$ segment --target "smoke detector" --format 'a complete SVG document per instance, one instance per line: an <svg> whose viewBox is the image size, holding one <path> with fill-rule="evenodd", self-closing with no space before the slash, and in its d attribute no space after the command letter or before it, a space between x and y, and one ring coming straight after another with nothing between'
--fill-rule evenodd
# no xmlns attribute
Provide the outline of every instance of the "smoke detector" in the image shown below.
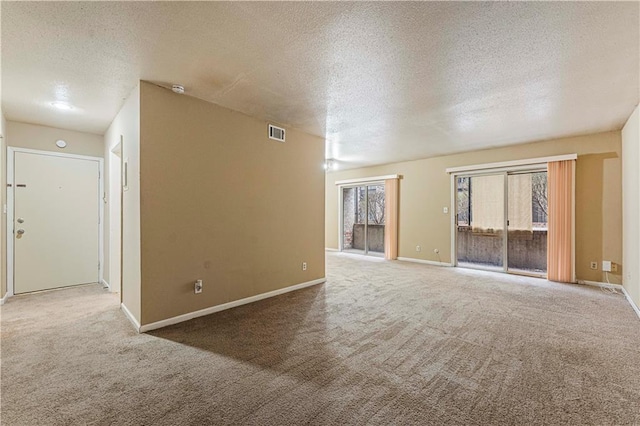
<svg viewBox="0 0 640 426"><path fill-rule="evenodd" d="M180 85L178 85L174 84L172 87L172 91L175 93L180 94L184 94L185 91L184 86Z"/></svg>

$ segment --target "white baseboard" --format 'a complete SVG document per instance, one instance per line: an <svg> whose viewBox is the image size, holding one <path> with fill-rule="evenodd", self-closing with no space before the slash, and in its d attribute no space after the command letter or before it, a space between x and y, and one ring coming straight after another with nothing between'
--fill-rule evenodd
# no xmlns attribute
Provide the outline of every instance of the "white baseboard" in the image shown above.
<svg viewBox="0 0 640 426"><path fill-rule="evenodd" d="M585 280L577 280L578 284L582 284L592 286L606 288L613 288L621 290L623 289L623 286L619 284L606 283L593 281Z"/></svg>
<svg viewBox="0 0 640 426"><path fill-rule="evenodd" d="M638 317L639 319L640 317L640 309L635 303L624 287L622 287L622 290L627 300L630 304Z"/></svg>
<svg viewBox="0 0 640 426"><path fill-rule="evenodd" d="M124 304L125 303L121 303L121 309L124 313L125 315L133 325L137 332L140 333L141 331L141 327L138 321Z"/></svg>
<svg viewBox="0 0 640 426"><path fill-rule="evenodd" d="M4 305L6 301L10 296L9 292L7 292L0 300L0 305Z"/></svg>
<svg viewBox="0 0 640 426"><path fill-rule="evenodd" d="M140 326L138 331L142 333L172 325L193 319L199 317L209 315L218 312L254 302L286 293L308 287L326 282L326 277L314 280L253 296L211 307L151 323Z"/></svg>
<svg viewBox="0 0 640 426"><path fill-rule="evenodd" d="M109 290L110 291L111 291L111 287L110 284L103 279L101 279L101 285L102 283L103 287L107 287Z"/></svg>
<svg viewBox="0 0 640 426"><path fill-rule="evenodd" d="M325 251L333 252L337 252L340 250L333 248L325 248Z"/></svg>
<svg viewBox="0 0 640 426"><path fill-rule="evenodd" d="M420 259L403 257L398 257L397 260L402 261L417 263L426 264L435 266L448 267L454 266L450 263L449 263L434 261Z"/></svg>
<svg viewBox="0 0 640 426"><path fill-rule="evenodd" d="M638 317L640 319L640 309L635 303L630 296L623 285L617 284L606 283L584 280L578 280L578 283L597 287L612 288L619 290L623 293L628 302Z"/></svg>

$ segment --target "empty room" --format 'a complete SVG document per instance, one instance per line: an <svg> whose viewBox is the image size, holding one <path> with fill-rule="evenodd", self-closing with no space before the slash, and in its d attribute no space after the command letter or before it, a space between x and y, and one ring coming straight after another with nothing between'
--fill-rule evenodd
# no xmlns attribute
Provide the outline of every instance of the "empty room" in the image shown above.
<svg viewBox="0 0 640 426"><path fill-rule="evenodd" d="M0 196L0 425L640 425L640 2L39 2L1 1L0 6Z"/></svg>

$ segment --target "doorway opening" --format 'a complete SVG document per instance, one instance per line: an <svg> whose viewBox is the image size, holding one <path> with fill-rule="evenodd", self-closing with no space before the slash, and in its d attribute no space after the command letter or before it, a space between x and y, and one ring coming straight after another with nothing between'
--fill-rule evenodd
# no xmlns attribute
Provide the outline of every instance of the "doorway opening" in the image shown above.
<svg viewBox="0 0 640 426"><path fill-rule="evenodd" d="M372 183L344 186L340 187L340 218L341 224L340 249L344 252L384 257L385 253L385 187L384 182L370 182Z"/></svg>
<svg viewBox="0 0 640 426"><path fill-rule="evenodd" d="M462 267L475 268L544 277L547 272L547 240L548 206L547 171L543 168L531 170L477 174L459 175L455 176L456 213L455 218L455 244L456 264Z"/></svg>

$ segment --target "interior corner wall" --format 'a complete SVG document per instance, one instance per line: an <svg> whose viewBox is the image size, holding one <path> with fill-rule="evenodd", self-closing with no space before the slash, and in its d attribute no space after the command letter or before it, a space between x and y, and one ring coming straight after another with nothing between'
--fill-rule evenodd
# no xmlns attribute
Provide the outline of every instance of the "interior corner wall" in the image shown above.
<svg viewBox="0 0 640 426"><path fill-rule="evenodd" d="M622 265L617 273L610 274L611 283L621 283L621 271L632 265L624 265L622 257L622 210L621 135L619 131L523 144L506 147L390 164L380 166L332 172L326 176L327 191L326 204L326 234L327 248L338 249L338 189L334 182L341 180L395 174L401 174L399 204L399 257L451 263L451 212L444 214L443 207L451 208L451 178L446 172L446 168L550 156L572 153L578 154L576 169L576 272L579 280L603 282L607 279L600 270L591 270L588 262L609 260ZM415 250L417 245L421 246L421 253ZM439 256L433 251L439 248Z"/></svg>
<svg viewBox="0 0 640 426"><path fill-rule="evenodd" d="M636 305L640 307L640 111L637 105L622 130L622 146L623 162L622 166L623 204L623 253L624 263L623 284L627 292Z"/></svg>
<svg viewBox="0 0 640 426"><path fill-rule="evenodd" d="M110 153L120 140L121 134L123 139L122 158L128 162L128 189L122 193L122 254L121 300L123 304L139 324L141 319L141 288L140 255L140 85L138 84L129 96L108 129L104 136L105 176L105 193L110 194L109 182L110 178ZM111 218L109 214L111 199L107 197L107 202L105 206L104 241L105 264L103 271L106 281L109 282L110 261L109 257L110 249L109 241Z"/></svg>
<svg viewBox="0 0 640 426"><path fill-rule="evenodd" d="M140 143L141 195L142 325L148 324L288 287L325 278L324 231L324 139L287 128L286 143L268 139L267 122L191 97L177 94L149 83L141 82L141 138ZM194 282L203 279L203 293L194 294ZM302 262L307 262L308 270L302 271Z"/></svg>

